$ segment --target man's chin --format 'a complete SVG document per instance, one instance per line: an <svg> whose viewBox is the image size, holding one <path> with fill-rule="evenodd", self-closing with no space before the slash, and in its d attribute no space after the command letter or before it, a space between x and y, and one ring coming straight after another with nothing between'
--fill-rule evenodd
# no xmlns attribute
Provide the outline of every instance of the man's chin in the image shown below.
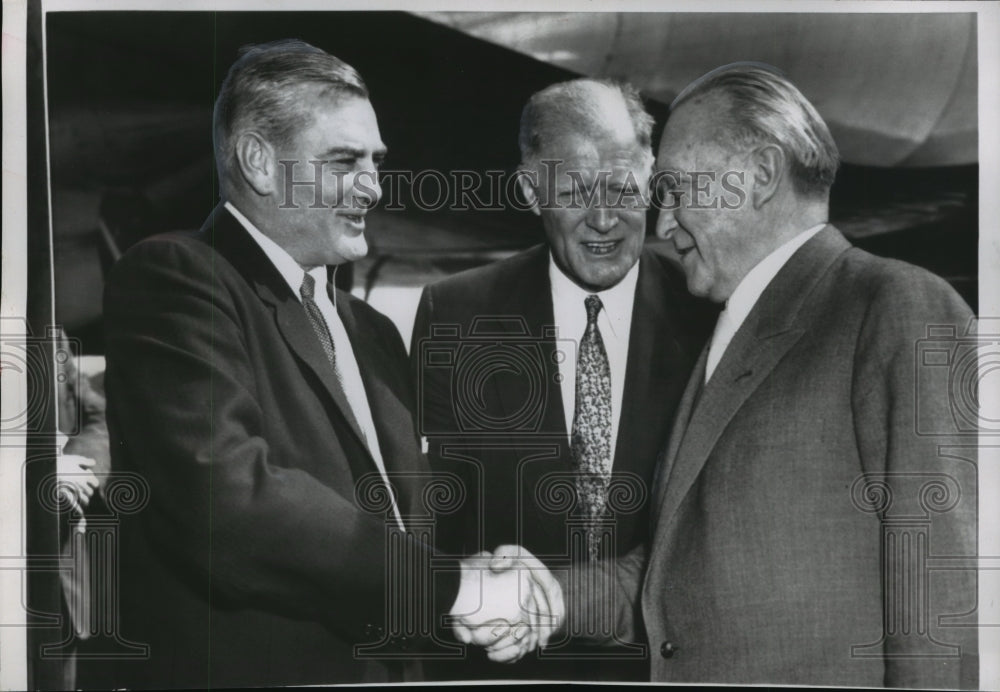
<svg viewBox="0 0 1000 692"><path fill-rule="evenodd" d="M339 263L348 263L357 261L365 258L368 254L369 250L369 246L362 236L359 242L353 242L347 247L341 249L340 258Z"/></svg>
<svg viewBox="0 0 1000 692"><path fill-rule="evenodd" d="M622 272L607 273L596 275L585 276L580 280L576 281L580 286L589 291L596 292L607 290L615 286L623 280L628 271L620 271Z"/></svg>
<svg viewBox="0 0 1000 692"><path fill-rule="evenodd" d="M718 302L712 296L712 286L699 281L697 277L689 275L686 278L686 282L689 293L695 297L710 300L714 302Z"/></svg>

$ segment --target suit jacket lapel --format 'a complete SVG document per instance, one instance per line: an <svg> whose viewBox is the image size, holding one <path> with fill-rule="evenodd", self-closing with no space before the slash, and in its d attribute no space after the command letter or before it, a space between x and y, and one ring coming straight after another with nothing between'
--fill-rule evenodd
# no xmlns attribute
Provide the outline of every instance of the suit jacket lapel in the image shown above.
<svg viewBox="0 0 1000 692"><path fill-rule="evenodd" d="M504 320L502 330L506 339L518 338L538 346L543 380L540 384L543 397L543 410L538 429L515 437L517 445L558 445L556 458L535 458L529 461L522 459L517 472L519 501L511 507L536 508L535 491L540 485L541 480L547 473L568 473L571 469L569 437L566 427L557 360L553 356L559 345L553 332L555 324L548 271L549 255L547 246L541 245L530 251L523 265L510 275L517 284L503 287L507 294L506 300L498 304L498 316L523 317L530 335L525 335L515 320ZM520 537L543 530L557 546L565 537L565 524L551 516L538 516L532 511L521 511L518 520ZM510 415L524 405L525 392L497 382L496 393L505 413ZM574 346L579 335L558 334L558 340L571 340Z"/></svg>
<svg viewBox="0 0 1000 692"><path fill-rule="evenodd" d="M814 315L802 309L813 289L837 257L851 246L835 228L827 226L797 251L770 283L730 343L711 378L695 403L694 398L701 383L693 378L704 378L704 361L707 357L707 347L683 398L689 408L693 405L687 425L681 434L682 406L666 460L666 481L662 486L658 523L669 521L690 489L729 422L787 352L804 334L807 322Z"/></svg>
<svg viewBox="0 0 1000 692"><path fill-rule="evenodd" d="M300 302L268 257L233 216L221 204L208 219L202 231L218 251L238 269L247 281L253 285L260 298L273 308L277 327L291 350L307 367L320 382L363 447L364 438L330 364Z"/></svg>
<svg viewBox="0 0 1000 692"><path fill-rule="evenodd" d="M429 470L422 456L417 454L418 442L412 411L401 399L394 386L406 385L405 369L394 375L391 368L391 360L395 357L381 347L381 338L370 325L357 319L347 296L341 293L337 301L338 312L350 337L363 382L377 435L383 463L392 483L399 491L397 499L404 518L420 509L417 505L417 490L422 482L417 474L426 474Z"/></svg>
<svg viewBox="0 0 1000 692"><path fill-rule="evenodd" d="M548 272L548 251L546 246L541 246L533 251L523 272L518 275L519 285L509 287L508 299L502 307L501 316L523 316L531 335L523 335L514 320L504 320L503 326L508 338L521 336L529 342L538 344L542 361L542 372L544 379L541 386L544 398L540 432L567 436L561 391L558 381L558 365L552 355L558 344L552 333L555 324ZM512 413L524 405L523 393L498 385L497 394L506 412ZM559 340L571 340L575 344L580 335L558 334Z"/></svg>
<svg viewBox="0 0 1000 692"><path fill-rule="evenodd" d="M672 380L682 377L690 361L674 330L680 326L679 318L671 314L670 292L664 276L647 253L642 253L630 331L623 396L613 466L614 472L631 472L643 475L640 470L648 467L648 460L659 452L666 429L672 420L665 412L662 421L657 420L655 411L650 410L669 388ZM673 382L678 389L682 380Z"/></svg>
<svg viewBox="0 0 1000 692"><path fill-rule="evenodd" d="M652 500L651 519L654 526L663 511L667 480L671 474L672 468L685 435L695 407L699 402L705 374L709 344L706 344L702 350L687 384L674 418L666 448L658 461L655 477Z"/></svg>

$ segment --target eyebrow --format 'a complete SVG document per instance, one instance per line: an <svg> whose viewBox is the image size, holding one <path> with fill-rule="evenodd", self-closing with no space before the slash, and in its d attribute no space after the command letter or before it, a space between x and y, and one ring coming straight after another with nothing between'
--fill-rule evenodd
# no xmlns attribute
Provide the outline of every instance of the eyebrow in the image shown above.
<svg viewBox="0 0 1000 692"><path fill-rule="evenodd" d="M330 159L345 156L356 158L363 158L366 154L365 150L354 147L334 147L321 154L319 158L326 159ZM384 145L372 151L372 159L377 160L384 159L387 153L387 149Z"/></svg>

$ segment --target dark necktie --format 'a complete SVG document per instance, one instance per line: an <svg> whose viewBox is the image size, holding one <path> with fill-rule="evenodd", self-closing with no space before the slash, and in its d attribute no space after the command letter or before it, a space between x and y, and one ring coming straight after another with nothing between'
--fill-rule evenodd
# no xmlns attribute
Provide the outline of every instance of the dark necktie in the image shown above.
<svg viewBox="0 0 1000 692"><path fill-rule="evenodd" d="M575 470L578 505L587 521L588 553L591 559L597 559L600 547L600 534L597 530L597 525L605 509L607 491L612 467L611 448L612 415L610 368L602 337L597 325L597 318L602 306L599 296L589 295L585 300L587 315L587 325L579 347L576 371L575 408L571 441L572 456Z"/></svg>

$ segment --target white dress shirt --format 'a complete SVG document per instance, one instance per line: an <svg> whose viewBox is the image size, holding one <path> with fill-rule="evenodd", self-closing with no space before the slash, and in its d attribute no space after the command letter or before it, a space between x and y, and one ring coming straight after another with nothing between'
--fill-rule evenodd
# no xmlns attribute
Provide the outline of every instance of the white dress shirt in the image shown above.
<svg viewBox="0 0 1000 692"><path fill-rule="evenodd" d="M828 224L824 222L801 232L768 255L746 274L727 301L725 308L719 315L707 357L705 380L706 385L730 342L768 285L797 250Z"/></svg>
<svg viewBox="0 0 1000 692"><path fill-rule="evenodd" d="M567 433L571 434L575 408L576 362L579 342L583 338L587 323L585 300L589 295L598 295L603 305L597 320L609 362L611 378L612 404L611 458L614 459L623 399L629 340L639 267L637 262L619 283L608 289L594 293L580 287L567 277L555 263L550 254L549 273L554 320L559 339L571 339L575 348L563 350L566 357L559 362L560 385Z"/></svg>
<svg viewBox="0 0 1000 692"><path fill-rule="evenodd" d="M326 287L328 286L326 266L320 266L308 270L318 288L314 294L314 299L328 327L336 355L336 367L342 383L344 392L379 472L389 486L388 478L369 404L357 360L348 334ZM305 271L285 250L258 229L227 200L225 207L239 221L261 248L285 280L298 300L302 301L300 293ZM397 504L393 497L393 511L400 528L405 528Z"/></svg>

